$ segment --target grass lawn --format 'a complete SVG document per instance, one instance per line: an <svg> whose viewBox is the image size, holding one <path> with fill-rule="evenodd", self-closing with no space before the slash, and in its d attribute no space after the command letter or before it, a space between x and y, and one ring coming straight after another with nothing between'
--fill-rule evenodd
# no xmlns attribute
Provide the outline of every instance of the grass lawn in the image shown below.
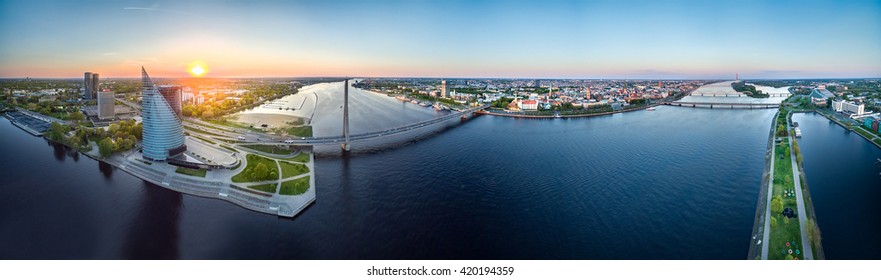
<svg viewBox="0 0 881 280"><path fill-rule="evenodd" d="M301 153L294 157L290 159L292 161L304 163L308 163L310 161L310 157L309 153L305 152L301 152Z"/></svg>
<svg viewBox="0 0 881 280"><path fill-rule="evenodd" d="M276 145L262 145L256 144L254 145L240 145L243 147L267 153L279 155L290 155L298 149L292 147Z"/></svg>
<svg viewBox="0 0 881 280"><path fill-rule="evenodd" d="M311 137L313 136L312 127L310 126L291 126L286 129L287 134L289 135L301 137Z"/></svg>
<svg viewBox="0 0 881 280"><path fill-rule="evenodd" d="M788 255L793 258L804 259L801 244L800 227L799 222L797 217L789 218L784 217L780 212L771 213L772 221L769 244L769 259L787 259ZM783 200L783 208L791 208L796 211L797 215L806 215L806 213L797 213L796 197L792 195L795 190L792 176L793 168L790 155L790 144L788 138L784 138L783 145L775 144L773 186L772 192L774 197L781 197ZM790 247L786 246L786 242L790 242ZM789 254L789 249L793 250L793 254Z"/></svg>
<svg viewBox="0 0 881 280"><path fill-rule="evenodd" d="M209 120L205 120L205 122L221 126L231 127L236 128L245 129L257 132L263 132L263 130L259 128L252 127L252 126L236 122L231 120L233 118L227 117L225 118L221 118Z"/></svg>
<svg viewBox="0 0 881 280"><path fill-rule="evenodd" d="M247 154L247 164L244 170L232 177L232 181L237 183L248 182L254 182L250 175L259 163L263 163L267 167L270 172L275 171L276 176L269 176L268 180L278 180L278 170L277 166L276 161L268 158L257 155L251 154Z"/></svg>
<svg viewBox="0 0 881 280"><path fill-rule="evenodd" d="M310 176L305 177L293 180L282 182L280 191L279 193L283 195L297 195L305 193L309 189L310 185Z"/></svg>
<svg viewBox="0 0 881 280"><path fill-rule="evenodd" d="M252 186L248 186L247 188L270 193L275 193L277 187L277 183L271 183L269 184L265 184Z"/></svg>
<svg viewBox="0 0 881 280"><path fill-rule="evenodd" d="M866 129L862 126L855 126L854 129L856 132L868 138L869 139L871 139L877 136L879 136L878 135Z"/></svg>
<svg viewBox="0 0 881 280"><path fill-rule="evenodd" d="M191 135L194 137L208 143L212 144L216 144L217 143L206 138L195 135Z"/></svg>
<svg viewBox="0 0 881 280"><path fill-rule="evenodd" d="M283 161L279 161L282 171L282 178L287 178L303 174L310 172L309 171L308 167L304 164L291 163Z"/></svg>
<svg viewBox="0 0 881 280"><path fill-rule="evenodd" d="M184 129L187 130L188 130L202 134L210 135L215 136L219 136L224 137L224 136L219 134L206 131L189 126L184 125Z"/></svg>
<svg viewBox="0 0 881 280"><path fill-rule="evenodd" d="M183 167L179 167L176 169L176 173L182 174L199 177L205 177L207 173L207 170L203 169L192 169Z"/></svg>

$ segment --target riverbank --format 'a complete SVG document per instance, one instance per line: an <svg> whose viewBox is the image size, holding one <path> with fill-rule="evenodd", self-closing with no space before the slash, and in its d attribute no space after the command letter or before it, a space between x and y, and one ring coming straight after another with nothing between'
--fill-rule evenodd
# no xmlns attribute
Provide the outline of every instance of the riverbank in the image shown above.
<svg viewBox="0 0 881 280"><path fill-rule="evenodd" d="M90 151L81 151L62 142L52 140L47 137L42 137L49 141L69 148L94 160L114 167L142 180L170 190L196 196L223 200L253 211L287 217L293 217L315 201L315 191L314 160L313 153L308 153L308 161L300 163L308 168L309 172L300 176L269 181L260 183L273 183L280 186L294 180L305 178L308 182L308 188L304 193L296 195L286 195L277 191L273 193L266 193L248 189L249 183L237 185L231 183L230 178L245 169L247 152L242 153L238 152L232 153L241 163L226 169L202 169L211 171L200 177L184 175L177 172L178 166L165 162L152 162L143 160L136 147L130 150L118 152L107 157L101 157L94 143ZM187 143L196 150L216 149L222 153L229 154L216 144L201 144L189 137ZM7 115L9 122L31 134L35 134L11 117ZM46 122L41 117L12 112L20 114L22 118L31 118L37 122ZM201 135L206 138L210 136Z"/></svg>
<svg viewBox="0 0 881 280"><path fill-rule="evenodd" d="M245 187L230 183L227 178L245 169L246 163L244 159L241 165L231 170L212 170L203 177L197 177L180 174L176 172L178 167L164 162L147 162L138 159L137 151L127 151L103 158L94 153L81 153L88 157L100 162L106 163L135 177L173 191L201 197L222 200L252 211L286 217L294 217L315 201L314 157L309 152L309 160L305 164L311 172L295 178L306 177L309 181L309 187L304 194L294 196L280 195L277 190L273 193L268 193L252 190ZM284 181L290 181L292 178L283 178L269 183L280 185Z"/></svg>
<svg viewBox="0 0 881 280"><path fill-rule="evenodd" d="M766 147L764 171L761 178L761 183L754 221L752 240L749 247L747 260L759 260L767 258L767 252L765 244L762 242L767 242L770 231L769 227L770 211L767 210L771 200L770 190L774 165L774 157L772 152L774 148L774 141L776 133L776 121L779 114L779 110L775 114L772 120Z"/></svg>
<svg viewBox="0 0 881 280"><path fill-rule="evenodd" d="M841 126L849 131L855 132L868 142L874 145L879 148L881 148L881 141L875 141L875 138L870 138L866 135L857 130L852 126L845 124L833 116L832 116L825 112L812 110L805 112L814 112L819 114L823 116ZM861 129L863 128L860 126L855 126ZM881 136L877 136L876 138L881 138Z"/></svg>
<svg viewBox="0 0 881 280"><path fill-rule="evenodd" d="M643 110L661 105L662 104L654 104L652 105L644 106L635 108L631 108L615 111L596 113L587 114L565 115L525 115L519 114L499 113L490 111L482 110L477 112L477 114L484 115L500 116L504 117L523 118L543 119L550 118L580 118L610 115L621 113Z"/></svg>

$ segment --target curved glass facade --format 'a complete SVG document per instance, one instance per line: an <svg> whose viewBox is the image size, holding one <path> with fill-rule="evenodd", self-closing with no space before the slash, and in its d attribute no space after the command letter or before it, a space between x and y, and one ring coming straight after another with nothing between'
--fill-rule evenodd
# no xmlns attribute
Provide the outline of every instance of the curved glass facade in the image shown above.
<svg viewBox="0 0 881 280"><path fill-rule="evenodd" d="M144 68L142 66L142 111L143 133L143 158L156 161L163 161L184 152L186 149L181 121L175 113L170 105L160 93L149 77Z"/></svg>

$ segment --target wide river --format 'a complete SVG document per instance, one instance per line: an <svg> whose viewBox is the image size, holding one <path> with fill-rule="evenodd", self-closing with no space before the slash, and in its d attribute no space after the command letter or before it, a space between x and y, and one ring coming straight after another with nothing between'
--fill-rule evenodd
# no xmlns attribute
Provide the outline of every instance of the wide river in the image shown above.
<svg viewBox="0 0 881 280"><path fill-rule="evenodd" d="M0 120L0 167L3 177L0 196L0 258L103 259L107 258L266 259L726 259L745 259L750 241L772 110L717 110L660 106L656 111L641 111L594 118L530 120L481 116L423 139L373 153L357 153L350 156L324 156L316 159L317 202L291 220L249 211L224 201L179 194L140 180L121 171L24 133L4 119Z"/></svg>

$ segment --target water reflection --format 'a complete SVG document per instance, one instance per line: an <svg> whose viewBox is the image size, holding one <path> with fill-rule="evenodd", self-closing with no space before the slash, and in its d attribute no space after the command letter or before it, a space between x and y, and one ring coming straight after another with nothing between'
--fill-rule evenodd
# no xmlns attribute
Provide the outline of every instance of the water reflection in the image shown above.
<svg viewBox="0 0 881 280"><path fill-rule="evenodd" d="M182 194L175 192L147 182L143 182L143 199L137 211L137 215L130 222L121 255L123 259L179 259L178 243L180 238L179 231L180 214L182 206Z"/></svg>
<svg viewBox="0 0 881 280"><path fill-rule="evenodd" d="M53 148L53 154L56 160L60 162L63 162L67 156L66 150L66 146L57 143L46 140L48 145L52 146Z"/></svg>
<svg viewBox="0 0 881 280"><path fill-rule="evenodd" d="M102 161L98 162L99 171L101 172L105 179L109 179L112 178L113 171L114 167L111 165Z"/></svg>

